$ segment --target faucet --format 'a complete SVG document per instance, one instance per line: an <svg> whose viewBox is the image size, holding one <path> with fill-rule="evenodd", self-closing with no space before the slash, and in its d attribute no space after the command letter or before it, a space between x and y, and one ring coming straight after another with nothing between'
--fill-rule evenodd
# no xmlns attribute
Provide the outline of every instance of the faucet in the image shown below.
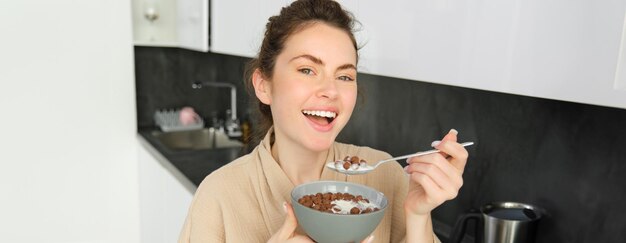
<svg viewBox="0 0 626 243"><path fill-rule="evenodd" d="M233 137L240 137L242 134L237 118L236 97L236 86L232 84L228 83L214 82L208 82L196 81L192 83L192 89L199 89L205 86L223 88L230 88L231 95L231 99L230 110L227 110L227 115L231 118L226 120L225 124L228 136Z"/></svg>

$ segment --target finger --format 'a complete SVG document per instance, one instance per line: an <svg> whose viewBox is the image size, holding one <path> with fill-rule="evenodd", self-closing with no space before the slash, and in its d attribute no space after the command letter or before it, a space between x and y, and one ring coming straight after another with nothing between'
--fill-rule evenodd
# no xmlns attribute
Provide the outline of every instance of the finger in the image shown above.
<svg viewBox="0 0 626 243"><path fill-rule="evenodd" d="M311 243L315 243L311 238L305 235L303 235L295 234L293 238L289 239L289 242L294 242Z"/></svg>
<svg viewBox="0 0 626 243"><path fill-rule="evenodd" d="M407 173L420 172L431 176L438 185L447 191L454 192L459 190L463 183L462 173L459 171L440 155L436 155L437 157L432 161L424 161L426 162L417 161L404 168Z"/></svg>
<svg viewBox="0 0 626 243"><path fill-rule="evenodd" d="M431 164L437 167L446 175L448 179L452 181L453 185L459 186L463 184L462 177L462 171L460 171L454 166L445 158L439 154L432 154L428 155L416 157L410 161L408 165L416 163L426 163Z"/></svg>
<svg viewBox="0 0 626 243"><path fill-rule="evenodd" d="M411 174L416 172L427 175L440 189L445 190L445 188L451 186L448 178L437 166L431 163L426 163L416 162L418 163L413 163L404 168L406 172Z"/></svg>
<svg viewBox="0 0 626 243"><path fill-rule="evenodd" d="M431 147L436 148L444 141L457 141L457 137L458 131L454 129L451 129L444 137L442 140L436 140L431 143ZM411 157L406 160L407 163L411 163L411 161L416 157ZM438 153L444 156L444 157L448 157L448 155L443 152Z"/></svg>
<svg viewBox="0 0 626 243"><path fill-rule="evenodd" d="M372 243L374 238L374 235L371 235L362 241L360 242L363 243Z"/></svg>
<svg viewBox="0 0 626 243"><path fill-rule="evenodd" d="M457 140L458 131L456 129L452 129L440 140L434 141L431 145L432 147L437 148L440 143L446 141L452 141L456 142ZM444 152L440 152L444 157L448 157L448 155Z"/></svg>
<svg viewBox="0 0 626 243"><path fill-rule="evenodd" d="M419 172L412 172L410 178L415 182L422 186L422 187L426 193L427 204L435 205L439 205L445 201L445 194L441 188L427 175Z"/></svg>
<svg viewBox="0 0 626 243"><path fill-rule="evenodd" d="M452 129L440 140L436 140L431 143L431 147L436 147L443 141L457 141L458 130Z"/></svg>
<svg viewBox="0 0 626 243"><path fill-rule="evenodd" d="M457 178L451 178L443 172L440 168L435 165L431 163L422 163L418 162L407 166L406 171L410 173L417 172L424 174L429 176L434 183L442 190L446 192L445 199L451 199L455 198L462 183L457 181Z"/></svg>
<svg viewBox="0 0 626 243"><path fill-rule="evenodd" d="M286 213L286 218L282 226L277 233L279 241L280 240L285 240L291 238L294 234L295 230L297 227L297 220L291 204L284 202L283 204L283 208Z"/></svg>
<svg viewBox="0 0 626 243"><path fill-rule="evenodd" d="M436 148L449 156L448 160L455 168L461 172L463 172L468 158L468 153L466 149L460 144L456 142L448 141L442 141Z"/></svg>
<svg viewBox="0 0 626 243"><path fill-rule="evenodd" d="M441 141L457 141L458 131L455 129L451 129L444 137Z"/></svg>

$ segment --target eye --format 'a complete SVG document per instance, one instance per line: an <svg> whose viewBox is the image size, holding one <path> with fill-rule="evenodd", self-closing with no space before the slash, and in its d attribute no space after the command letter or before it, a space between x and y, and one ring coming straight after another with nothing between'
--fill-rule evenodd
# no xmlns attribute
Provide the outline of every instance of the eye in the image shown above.
<svg viewBox="0 0 626 243"><path fill-rule="evenodd" d="M313 70L309 68L301 68L299 69L298 70L298 71L306 75L313 75Z"/></svg>
<svg viewBox="0 0 626 243"><path fill-rule="evenodd" d="M354 79L352 77L348 76L342 76L338 77L339 80L346 81L354 81Z"/></svg>

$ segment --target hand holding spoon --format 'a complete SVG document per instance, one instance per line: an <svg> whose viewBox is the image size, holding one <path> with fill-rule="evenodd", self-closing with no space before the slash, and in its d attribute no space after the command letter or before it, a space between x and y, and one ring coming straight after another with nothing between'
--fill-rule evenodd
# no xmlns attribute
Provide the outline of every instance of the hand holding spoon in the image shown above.
<svg viewBox="0 0 626 243"><path fill-rule="evenodd" d="M359 166L355 169L351 168L346 169L341 166L337 166L335 161L327 162L326 167L337 172L349 175L357 175L364 174L368 173L372 171L382 164L391 161L395 161L408 158L421 156L429 154L441 152L440 150L434 149L432 150L424 151L402 156L392 158L384 160L378 161L376 164L372 165L363 164ZM460 144L465 147L475 144L472 142L466 142Z"/></svg>

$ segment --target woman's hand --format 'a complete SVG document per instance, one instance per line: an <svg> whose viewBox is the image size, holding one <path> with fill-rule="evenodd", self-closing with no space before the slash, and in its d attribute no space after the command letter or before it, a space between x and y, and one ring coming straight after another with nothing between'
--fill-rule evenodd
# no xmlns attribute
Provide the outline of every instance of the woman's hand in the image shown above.
<svg viewBox="0 0 626 243"><path fill-rule="evenodd" d="M436 207L448 200L455 198L463 183L462 175L468 156L467 150L457 142L457 131L453 129L437 144L432 145L442 152L418 157L414 157L407 160L408 165L405 170L410 176L410 187L404 206L406 212L416 215L427 215Z"/></svg>
<svg viewBox="0 0 626 243"><path fill-rule="evenodd" d="M268 243L291 242L315 242L307 236L303 235L296 234L295 231L298 225L296 217L291 204L285 202L283 205L284 211L286 212L287 216L284 223L280 229L268 240ZM361 242L363 243L369 243L373 241L373 234Z"/></svg>
<svg viewBox="0 0 626 243"><path fill-rule="evenodd" d="M291 242L314 242L308 236L296 234L295 231L298 225L296 217L291 204L286 202L282 204L284 210L287 215L283 225L269 240L268 243Z"/></svg>

